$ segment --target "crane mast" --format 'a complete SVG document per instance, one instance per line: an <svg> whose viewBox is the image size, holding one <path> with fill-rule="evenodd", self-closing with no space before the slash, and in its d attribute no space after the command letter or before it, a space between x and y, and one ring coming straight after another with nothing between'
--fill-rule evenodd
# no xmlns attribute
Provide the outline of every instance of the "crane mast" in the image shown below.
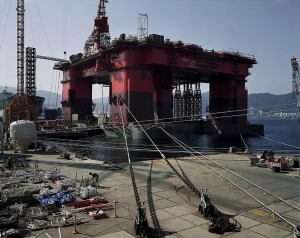
<svg viewBox="0 0 300 238"><path fill-rule="evenodd" d="M23 94L24 94L24 24L24 15L25 11L24 4L24 0L16 0L18 1L17 6L17 92L19 96Z"/></svg>
<svg viewBox="0 0 300 238"><path fill-rule="evenodd" d="M297 102L298 117L298 121L300 121L300 87L300 83L299 66L297 60L298 59L294 57L292 58L291 59L291 64L293 72L292 76L293 80L292 82L293 84L293 89L295 93L295 95Z"/></svg>

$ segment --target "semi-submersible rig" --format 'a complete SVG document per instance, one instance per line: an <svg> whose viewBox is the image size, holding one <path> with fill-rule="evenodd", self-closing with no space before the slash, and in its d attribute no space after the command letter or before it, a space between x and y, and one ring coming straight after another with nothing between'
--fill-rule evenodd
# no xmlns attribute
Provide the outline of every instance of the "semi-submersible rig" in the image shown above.
<svg viewBox="0 0 300 238"><path fill-rule="evenodd" d="M250 74L248 69L257 63L255 57L235 52L217 52L213 50L205 50L200 46L193 44L185 44L181 41L174 42L169 39L165 39L163 35L152 34L148 35L144 24L148 24L147 14L139 14L138 37L134 37L121 34L119 38L112 40L109 31L108 19L105 9L106 0L100 0L97 16L94 20L94 29L84 45L84 52L70 57L70 61L62 61L55 64L54 68L63 71L62 87L62 114L65 120L70 121L75 114L79 119L89 119L92 115L92 84L101 84L109 86L109 95L110 111L109 116L100 117L103 128L117 133L122 131L122 126L126 124L126 130L129 134L139 136L139 129L135 126L137 121L146 128L154 124L159 125L149 130L152 136L161 138L158 127L163 124L169 129L191 131L202 133L235 134L250 134L254 132L260 135L264 134L263 125L250 125L247 120L248 91L245 87L246 77ZM206 121L202 116L202 103L200 83L208 83L210 93Z"/></svg>

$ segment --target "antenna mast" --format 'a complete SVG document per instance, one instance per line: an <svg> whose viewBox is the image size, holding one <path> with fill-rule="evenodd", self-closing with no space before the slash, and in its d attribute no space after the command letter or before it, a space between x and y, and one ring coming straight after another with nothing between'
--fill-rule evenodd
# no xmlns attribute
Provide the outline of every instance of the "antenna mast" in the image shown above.
<svg viewBox="0 0 300 238"><path fill-rule="evenodd" d="M139 17L137 18L138 22L137 31L137 36L138 40L145 39L148 35L148 17L147 13L143 14L139 13Z"/></svg>

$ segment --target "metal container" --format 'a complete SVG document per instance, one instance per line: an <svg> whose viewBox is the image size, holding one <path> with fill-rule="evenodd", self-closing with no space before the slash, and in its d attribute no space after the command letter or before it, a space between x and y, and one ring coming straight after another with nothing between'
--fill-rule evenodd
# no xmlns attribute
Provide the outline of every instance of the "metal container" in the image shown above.
<svg viewBox="0 0 300 238"><path fill-rule="evenodd" d="M18 121L12 122L10 125L10 136L12 139L13 144L15 140L16 144L16 148L20 151L27 151L28 147L32 140L36 138L37 136L37 132L35 123L31 121L20 120Z"/></svg>
<svg viewBox="0 0 300 238"><path fill-rule="evenodd" d="M249 157L250 166L251 165L257 165L255 164L259 162L259 158L253 157Z"/></svg>

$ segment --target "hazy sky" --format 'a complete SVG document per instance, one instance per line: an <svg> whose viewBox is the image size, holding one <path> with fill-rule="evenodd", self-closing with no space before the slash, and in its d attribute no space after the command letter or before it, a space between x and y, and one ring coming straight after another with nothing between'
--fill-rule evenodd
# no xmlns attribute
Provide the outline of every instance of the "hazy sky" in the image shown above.
<svg viewBox="0 0 300 238"><path fill-rule="evenodd" d="M258 62L250 71L252 75L247 78L248 93L261 93L284 94L292 92L292 70L290 64L291 56L299 57L300 63L300 0L109 0L107 7L107 13L112 38L118 37L122 33L136 35L138 13L147 13L149 18L148 34L154 33L163 35L173 41L180 40L186 43L200 44L204 49L213 49L217 51L228 50L234 50L255 56ZM82 52L85 41L93 29L93 21L97 11L99 0L25 0L25 46L35 47L38 55L50 56L60 58L64 57L63 51L67 51L67 57L73 54ZM17 23L16 0L0 0L0 86L17 87L17 63L16 59L17 39L16 35ZM61 73L52 70L54 62L37 59L37 89L61 93ZM101 86L94 86L93 98L101 97ZM208 85L202 84L202 92L208 91Z"/></svg>

